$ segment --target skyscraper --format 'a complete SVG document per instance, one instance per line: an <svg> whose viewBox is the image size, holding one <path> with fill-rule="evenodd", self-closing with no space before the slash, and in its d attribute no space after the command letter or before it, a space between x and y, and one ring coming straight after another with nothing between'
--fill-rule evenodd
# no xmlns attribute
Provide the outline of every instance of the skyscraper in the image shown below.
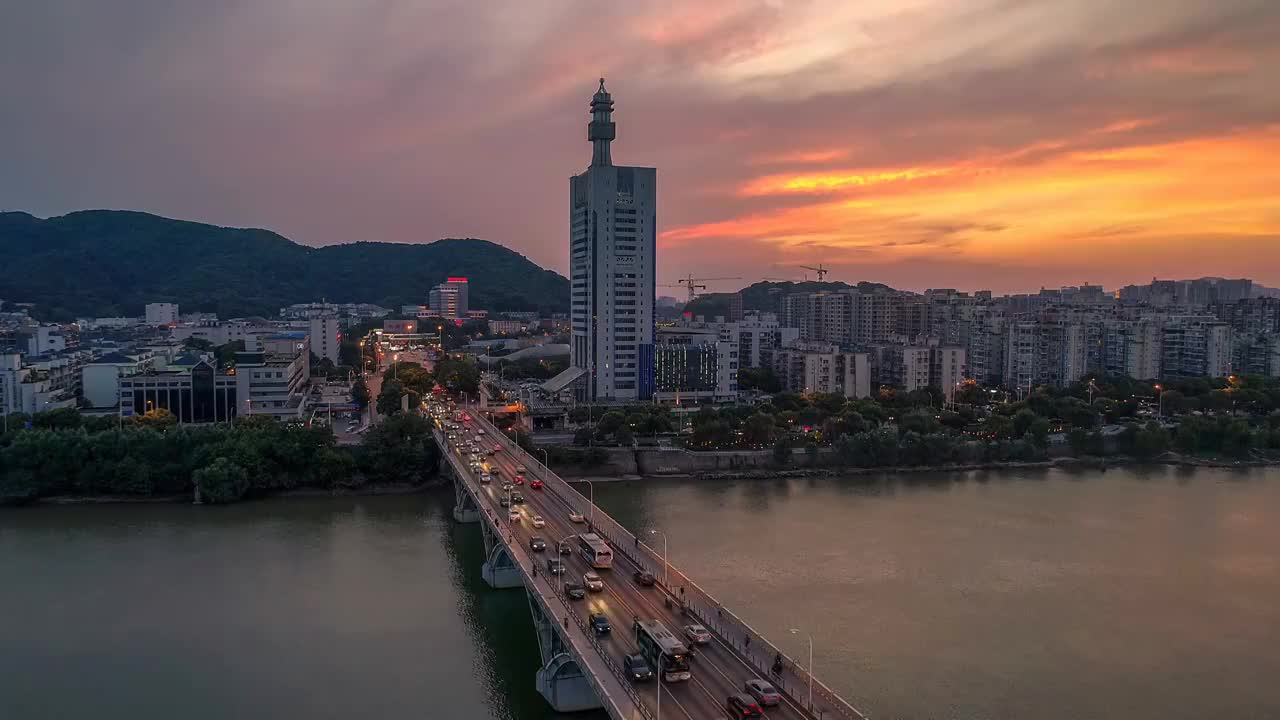
<svg viewBox="0 0 1280 720"><path fill-rule="evenodd" d="M612 165L610 144L617 134L612 120L613 102L602 79L590 105L592 119L588 126L588 138L593 145L592 162L585 172L570 178L571 319L572 323L571 359L574 367L585 371L580 398L584 400L647 400L653 394L653 373L656 230L656 169Z"/></svg>

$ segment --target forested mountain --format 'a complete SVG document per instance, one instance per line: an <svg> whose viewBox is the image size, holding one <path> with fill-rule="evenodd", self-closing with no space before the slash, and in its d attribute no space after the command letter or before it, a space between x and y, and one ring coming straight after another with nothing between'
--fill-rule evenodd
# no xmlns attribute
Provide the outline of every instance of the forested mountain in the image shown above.
<svg viewBox="0 0 1280 720"><path fill-rule="evenodd" d="M79 316L140 316L147 302L178 302L184 311L213 311L225 318L252 315L274 316L283 305L325 299L332 302L371 302L396 310L403 304L425 304L429 289L452 275L470 278L470 306L494 311L535 310L564 313L568 305L568 280L501 245L478 239L446 239L423 245L364 242L315 248L298 244L267 230L230 228L170 219L139 212L94 210L45 219L18 212L0 213L0 244L5 262L0 271L0 300L36 303L35 315L43 319L67 320Z"/></svg>

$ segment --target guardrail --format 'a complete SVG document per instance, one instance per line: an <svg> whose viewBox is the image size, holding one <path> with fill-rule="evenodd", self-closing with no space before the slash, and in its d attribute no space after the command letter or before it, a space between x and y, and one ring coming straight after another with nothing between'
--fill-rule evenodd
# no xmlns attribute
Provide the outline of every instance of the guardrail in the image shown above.
<svg viewBox="0 0 1280 720"><path fill-rule="evenodd" d="M773 660L782 657L784 669L792 669L793 683L776 683L800 706L807 706L810 677L801 665L668 562L656 551L604 512L592 518L590 529L606 539L615 553L622 554L637 565L652 568L659 585L672 599L682 603L690 614L732 646L762 678L780 679L772 673ZM477 409L471 409L472 416L489 426L490 431L510 451L529 459L526 468L535 471L548 490L567 508L582 509L579 504L588 502L587 498L481 416ZM813 705L808 711L825 717L829 713L847 720L868 720L869 716L855 708L819 679L812 677ZM637 551L645 553L644 559L636 557ZM664 582L664 573L670 573L670 579Z"/></svg>
<svg viewBox="0 0 1280 720"><path fill-rule="evenodd" d="M559 600L588 644L594 649L609 673L618 680L620 686L641 716L649 720L654 717L623 671L594 636L594 632L564 595L556 591L550 575L543 575L549 594ZM527 554L522 546L507 538L506 531L497 520L493 510L477 491L471 493L478 508L482 508L481 519L490 525L498 541L506 544L514 565L520 573L526 587L536 594L547 607L550 622L555 622L555 616L537 584L537 579L521 560L527 561L530 569L537 560ZM611 705L617 718L629 717L590 670L588 660L574 645L573 639L566 634L566 646L572 650L575 660L602 702ZM449 463L471 492L470 473L460 458L456 458L448 453L446 441L438 429L433 429L433 433ZM493 435L506 437L495 429Z"/></svg>

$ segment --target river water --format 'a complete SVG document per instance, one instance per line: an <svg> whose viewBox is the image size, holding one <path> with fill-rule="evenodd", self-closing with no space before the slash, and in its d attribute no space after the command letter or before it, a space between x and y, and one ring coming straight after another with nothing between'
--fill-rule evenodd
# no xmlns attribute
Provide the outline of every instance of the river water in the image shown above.
<svg viewBox="0 0 1280 720"><path fill-rule="evenodd" d="M598 503L630 527L665 531L674 562L796 657L805 658L811 632L818 674L877 719L1280 718L1280 470L1147 471L1028 471L877 478L701 482L666 480L595 484ZM489 591L478 577L483 551L478 529L450 521L451 491L424 496L276 500L219 508L166 505L47 507L0 511L0 718L464 718L554 718L532 686L539 657L523 593Z"/></svg>

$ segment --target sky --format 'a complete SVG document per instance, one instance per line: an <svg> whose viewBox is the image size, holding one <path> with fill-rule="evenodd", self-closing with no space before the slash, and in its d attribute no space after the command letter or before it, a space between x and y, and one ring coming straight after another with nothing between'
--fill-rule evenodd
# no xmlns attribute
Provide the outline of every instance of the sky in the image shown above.
<svg viewBox="0 0 1280 720"><path fill-rule="evenodd" d="M43 0L7 6L0 19L0 208L49 216L86 208L132 209L229 226L265 227L309 246L364 240L422 243L445 237L480 237L500 243L564 274L568 263L568 178L589 164L588 103L602 75L615 100L614 163L658 167L659 284L685 276L727 278L706 284L727 291L764 279L804 279L818 263L830 270L828 280L876 281L911 290L941 287L1018 292L1090 282L1113 288L1158 277L1241 276L1280 287L1280 4L1272 0L1162 0L1145 4L1095 0L632 0L628 2L423 0Z"/></svg>

